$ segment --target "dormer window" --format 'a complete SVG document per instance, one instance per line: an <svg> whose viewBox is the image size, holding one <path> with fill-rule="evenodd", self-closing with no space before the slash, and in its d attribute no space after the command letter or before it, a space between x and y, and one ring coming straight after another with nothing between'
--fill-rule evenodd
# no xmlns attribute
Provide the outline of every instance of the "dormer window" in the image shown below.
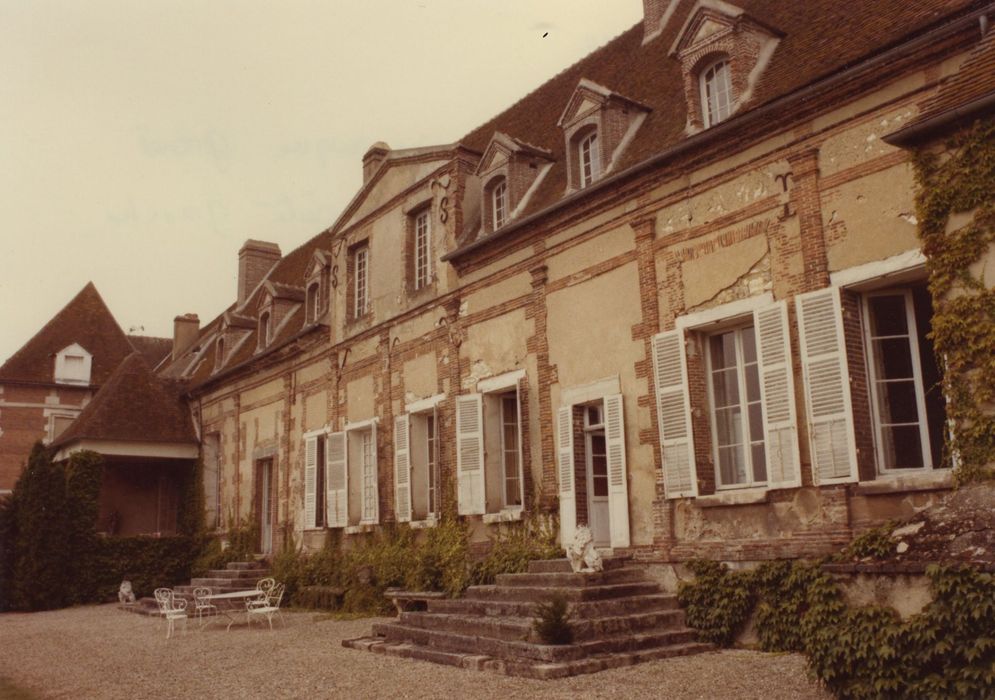
<svg viewBox="0 0 995 700"><path fill-rule="evenodd" d="M702 120L705 128L715 125L728 118L732 110L733 98L729 63L727 59L723 58L711 64L701 72L699 79L701 92Z"/></svg>
<svg viewBox="0 0 995 700"><path fill-rule="evenodd" d="M500 229L505 223L507 219L507 183L505 178L500 178L491 191L491 198L493 221L493 230Z"/></svg>
<svg viewBox="0 0 995 700"><path fill-rule="evenodd" d="M85 385L89 384L91 371L92 357L87 351L78 344L73 343L56 354L54 372L55 383Z"/></svg>
<svg viewBox="0 0 995 700"><path fill-rule="evenodd" d="M258 323L258 347L263 348L267 346L271 339L271 315L269 311L265 311L260 315Z"/></svg>
<svg viewBox="0 0 995 700"><path fill-rule="evenodd" d="M223 366L225 358L225 344L224 337L219 337L215 346L215 352L214 365L215 371L219 369Z"/></svg>
<svg viewBox="0 0 995 700"><path fill-rule="evenodd" d="M580 167L580 188L586 187L595 181L601 175L601 163L597 131L593 130L580 140L578 148L578 160Z"/></svg>
<svg viewBox="0 0 995 700"><path fill-rule="evenodd" d="M304 303L304 324L309 325L317 323L327 309L329 290L329 273L330 265L328 256L324 251L316 250L313 254L311 263L305 278L305 289L302 299Z"/></svg>

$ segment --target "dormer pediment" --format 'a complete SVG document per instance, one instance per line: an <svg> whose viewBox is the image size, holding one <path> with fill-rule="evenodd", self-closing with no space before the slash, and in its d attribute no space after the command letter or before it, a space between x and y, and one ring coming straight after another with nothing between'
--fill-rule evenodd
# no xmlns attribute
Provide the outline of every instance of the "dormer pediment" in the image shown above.
<svg viewBox="0 0 995 700"><path fill-rule="evenodd" d="M303 302L305 294L304 288L267 280L264 284L263 293L257 308L264 308L276 302Z"/></svg>
<svg viewBox="0 0 995 700"><path fill-rule="evenodd" d="M253 318L239 314L230 311L226 311L223 316L222 323L222 328L223 332L227 332L231 330L253 330L256 326L256 322Z"/></svg>
<svg viewBox="0 0 995 700"><path fill-rule="evenodd" d="M670 55L678 56L696 51L700 48L719 41L728 34L743 28L768 39L778 39L780 33L746 14L742 8L719 0L699 0L680 30L670 51Z"/></svg>
<svg viewBox="0 0 995 700"><path fill-rule="evenodd" d="M305 277L306 281L312 279L320 275L329 265L329 258L328 254L320 250L315 250L314 252Z"/></svg>
<svg viewBox="0 0 995 700"><path fill-rule="evenodd" d="M560 128L568 129L577 122L609 106L614 105L627 109L632 108L637 112L648 112L649 108L637 101L614 92L608 88L587 79L581 79L557 123Z"/></svg>
<svg viewBox="0 0 995 700"><path fill-rule="evenodd" d="M495 132L482 157L475 172L479 176L489 172L504 165L517 156L523 156L528 158L552 161L552 156L549 151L518 140L501 132Z"/></svg>

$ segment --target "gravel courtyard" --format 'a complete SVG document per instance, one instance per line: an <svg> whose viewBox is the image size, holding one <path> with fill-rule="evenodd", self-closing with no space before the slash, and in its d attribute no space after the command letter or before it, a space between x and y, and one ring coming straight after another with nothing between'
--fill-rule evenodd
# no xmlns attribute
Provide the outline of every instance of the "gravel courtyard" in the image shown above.
<svg viewBox="0 0 995 700"><path fill-rule="evenodd" d="M803 657L743 651L728 651L660 661L557 681L541 682L462 670L342 648L340 640L367 634L372 620L335 621L308 612L284 613L286 625L275 630L235 626L229 634L219 620L201 632L192 621L188 632L166 641L161 621L119 611L112 604L38 613L0 615L0 677L43 698L326 698L589 698L829 698L808 678Z"/></svg>

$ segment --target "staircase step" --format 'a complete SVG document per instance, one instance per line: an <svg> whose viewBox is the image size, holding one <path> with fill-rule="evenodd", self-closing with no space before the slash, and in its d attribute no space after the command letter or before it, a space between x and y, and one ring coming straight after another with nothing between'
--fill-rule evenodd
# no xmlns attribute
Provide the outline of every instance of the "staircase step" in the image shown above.
<svg viewBox="0 0 995 700"><path fill-rule="evenodd" d="M230 562L225 565L228 570L244 571L247 570L260 570L265 567L259 562Z"/></svg>
<svg viewBox="0 0 995 700"><path fill-rule="evenodd" d="M477 600L491 600L545 602L560 594L569 601L587 601L629 596L654 594L661 590L656 582L640 582L603 585L596 585L580 588L517 585L513 586L471 586L464 594L466 598Z"/></svg>
<svg viewBox="0 0 995 700"><path fill-rule="evenodd" d="M625 567L590 573L555 572L541 573L499 574L496 578L496 585L503 586L579 587L586 587L600 585L639 582L646 582L647 578L643 569L636 567Z"/></svg>
<svg viewBox="0 0 995 700"><path fill-rule="evenodd" d="M228 569L209 570L206 574L207 577L214 578L225 578L235 580L249 579L255 581L270 575L268 569L257 568L255 569L234 570Z"/></svg>
<svg viewBox="0 0 995 700"><path fill-rule="evenodd" d="M528 573L573 573L569 560L565 558L560 559L540 560L533 560L528 563ZM629 555L617 555L603 558L603 568L605 571L630 566L633 558Z"/></svg>
<svg viewBox="0 0 995 700"><path fill-rule="evenodd" d="M662 610L676 610L678 606L676 596L658 593L651 595L631 596L612 599L592 601L580 601L572 603L571 608L576 619L584 619L652 612ZM428 612L467 615L526 617L533 616L536 603L529 601L507 601L459 598L428 601Z"/></svg>

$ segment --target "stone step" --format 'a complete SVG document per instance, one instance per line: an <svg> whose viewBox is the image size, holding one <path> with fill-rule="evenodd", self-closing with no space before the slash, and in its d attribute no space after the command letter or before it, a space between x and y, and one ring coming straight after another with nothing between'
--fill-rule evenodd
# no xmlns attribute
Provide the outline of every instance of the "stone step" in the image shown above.
<svg viewBox="0 0 995 700"><path fill-rule="evenodd" d="M226 569L231 570L241 571L248 570L259 570L264 569L263 563L254 561L252 562L230 562L226 564Z"/></svg>
<svg viewBox="0 0 995 700"><path fill-rule="evenodd" d="M533 560L528 563L528 573L573 573L568 559L564 558L559 559L539 560ZM631 565L632 561L631 555L617 555L603 558L603 567L606 571Z"/></svg>
<svg viewBox="0 0 995 700"><path fill-rule="evenodd" d="M661 592L657 582L645 582L626 583L569 588L519 585L513 586L472 586L463 594L466 599L481 600L521 601L542 602L547 601L560 594L569 601L587 601L638 595L648 595Z"/></svg>
<svg viewBox="0 0 995 700"><path fill-rule="evenodd" d="M387 643L405 643L448 652L470 653L508 660L524 660L557 663L578 660L592 655L639 651L656 647L693 642L697 638L694 630L684 628L618 635L567 645L549 645L530 642L506 640L420 628L397 623L375 623L372 629L374 636L382 636Z"/></svg>
<svg viewBox="0 0 995 700"><path fill-rule="evenodd" d="M596 618L666 610L677 610L678 603L674 595L658 593L651 595L632 596L613 599L592 601L576 601L570 606L576 619ZM534 615L535 603L530 601L474 600L462 598L434 600L428 602L428 612L468 615L527 617Z"/></svg>
<svg viewBox="0 0 995 700"><path fill-rule="evenodd" d="M600 585L646 581L647 577L643 569L636 567L625 567L590 573L555 572L543 573L501 574L496 577L496 585L501 586L577 587L586 587Z"/></svg>
<svg viewBox="0 0 995 700"><path fill-rule="evenodd" d="M250 579L254 581L265 577L269 575L268 569L256 568L257 569L233 570L228 569L210 570L206 573L206 577L215 578L226 578L235 580Z"/></svg>

